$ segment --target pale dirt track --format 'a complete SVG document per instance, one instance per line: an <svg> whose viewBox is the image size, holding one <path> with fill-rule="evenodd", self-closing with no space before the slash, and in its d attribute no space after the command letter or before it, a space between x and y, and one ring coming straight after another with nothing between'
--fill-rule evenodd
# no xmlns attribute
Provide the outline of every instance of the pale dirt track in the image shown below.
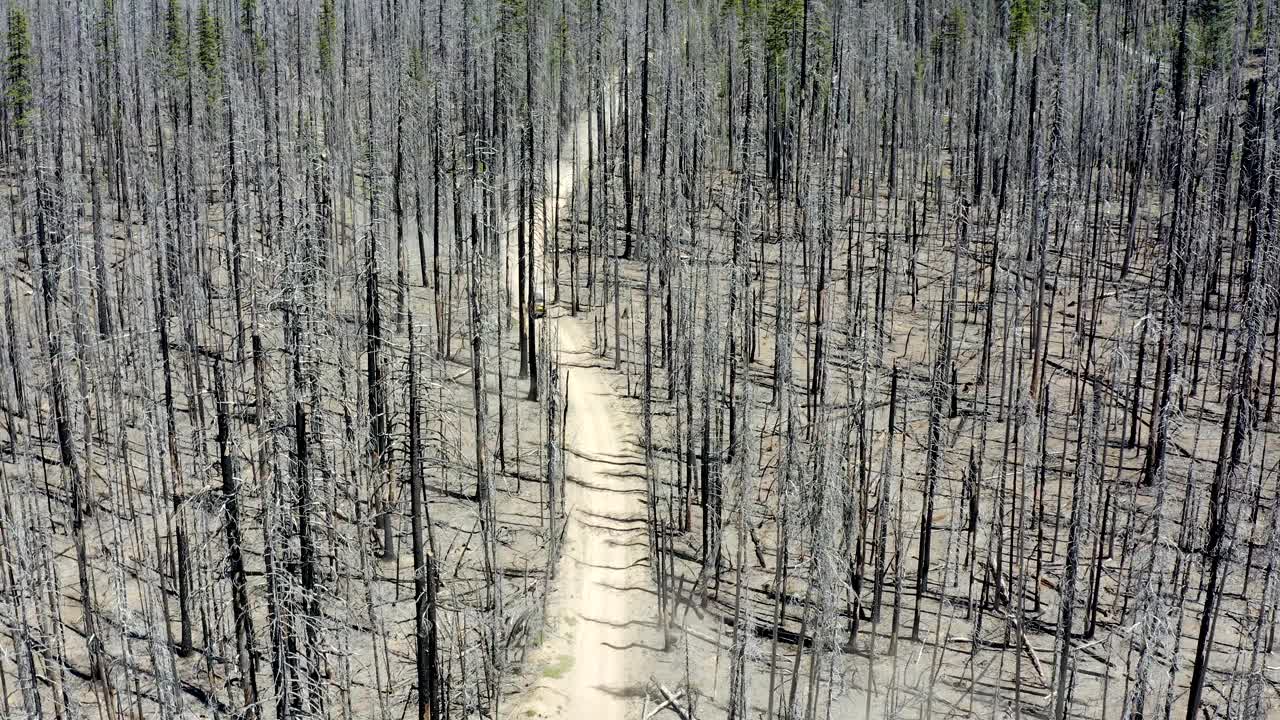
<svg viewBox="0 0 1280 720"><path fill-rule="evenodd" d="M655 653L662 645L647 559L644 465L636 442L638 431L636 419L624 412L603 361L592 352L590 316L570 317L566 308L547 306L547 337L558 336L562 388L568 382L566 437L567 505L569 517L561 561L551 600L545 639L530 655L520 697L507 707L511 718L545 717L602 720L627 717L640 709L634 700L643 694ZM555 189L543 201L549 227L558 207L563 218L579 171L584 170L592 114L582 112L564 141L557 186L554 164L547 165L547 186ZM514 234L507 235L511 269L517 268ZM535 267L535 283L542 288L543 267Z"/></svg>

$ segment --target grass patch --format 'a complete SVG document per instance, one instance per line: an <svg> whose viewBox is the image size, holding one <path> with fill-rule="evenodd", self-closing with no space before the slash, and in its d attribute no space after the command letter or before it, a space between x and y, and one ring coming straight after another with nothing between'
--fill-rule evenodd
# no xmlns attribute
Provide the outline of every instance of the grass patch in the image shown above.
<svg viewBox="0 0 1280 720"><path fill-rule="evenodd" d="M574 660L571 656L561 654L557 659L546 666L543 671L544 676L555 679L561 679L573 666Z"/></svg>

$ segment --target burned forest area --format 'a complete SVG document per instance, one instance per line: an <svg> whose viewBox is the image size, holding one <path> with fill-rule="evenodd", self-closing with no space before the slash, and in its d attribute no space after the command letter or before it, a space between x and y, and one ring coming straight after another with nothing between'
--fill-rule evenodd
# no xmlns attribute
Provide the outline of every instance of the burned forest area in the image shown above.
<svg viewBox="0 0 1280 720"><path fill-rule="evenodd" d="M1280 0L0 0L0 719L216 719L925 720L1257 720L1280 717Z"/></svg>

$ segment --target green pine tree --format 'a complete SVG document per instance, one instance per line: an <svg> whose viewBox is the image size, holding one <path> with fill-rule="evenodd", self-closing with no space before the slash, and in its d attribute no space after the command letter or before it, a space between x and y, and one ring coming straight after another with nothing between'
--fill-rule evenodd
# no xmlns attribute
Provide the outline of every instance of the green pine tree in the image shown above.
<svg viewBox="0 0 1280 720"><path fill-rule="evenodd" d="M6 65L6 73L7 87L5 97L11 109L16 127L21 130L29 126L30 118L30 111L33 101L31 78L31 39L26 13L17 7L12 5L9 12L8 35L7 39L8 55Z"/></svg>
<svg viewBox="0 0 1280 720"><path fill-rule="evenodd" d="M803 17L803 0L775 0L769 5L766 24L765 43L769 62L775 67L781 67L786 62L786 55L795 37L800 33Z"/></svg>
<svg viewBox="0 0 1280 720"><path fill-rule="evenodd" d="M197 17L197 31L198 35L197 60L200 68L210 86L211 93L215 91L220 81L221 72L220 67L222 48L222 30L220 20L210 12L206 0L201 0Z"/></svg>
<svg viewBox="0 0 1280 720"><path fill-rule="evenodd" d="M174 79L182 79L186 77L188 61L188 41L186 27L180 5L179 0L168 0L165 23L165 50L169 73Z"/></svg>
<svg viewBox="0 0 1280 720"><path fill-rule="evenodd" d="M333 48L336 35L336 14L333 0L323 0L319 21L319 59L322 72L327 75L333 69Z"/></svg>
<svg viewBox="0 0 1280 720"><path fill-rule="evenodd" d="M938 53L946 52L955 55L963 45L966 37L966 15L963 9L958 4L950 8L943 19L941 30L933 37L933 52Z"/></svg>
<svg viewBox="0 0 1280 720"><path fill-rule="evenodd" d="M1025 37L1033 31L1037 20L1039 0L1014 0L1010 8L1009 31L1009 43L1012 48L1018 46Z"/></svg>
<svg viewBox="0 0 1280 720"><path fill-rule="evenodd" d="M256 27L257 0L241 0L240 7L239 24L241 31L245 34L252 61L256 67L260 67L260 63L265 59L266 41L265 36L258 33Z"/></svg>
<svg viewBox="0 0 1280 720"><path fill-rule="evenodd" d="M115 20L115 0L104 0L102 13L96 24L97 32L96 40L98 49L102 56L109 59L111 54L111 49L117 39L117 30Z"/></svg>
<svg viewBox="0 0 1280 720"><path fill-rule="evenodd" d="M1198 65L1205 69L1223 67L1231 53L1236 14L1236 0L1197 0L1193 5L1193 17L1198 27L1198 50L1196 60Z"/></svg>
<svg viewBox="0 0 1280 720"><path fill-rule="evenodd" d="M408 73L409 80L415 85L419 85L425 80L425 67L421 53L416 47L410 50Z"/></svg>

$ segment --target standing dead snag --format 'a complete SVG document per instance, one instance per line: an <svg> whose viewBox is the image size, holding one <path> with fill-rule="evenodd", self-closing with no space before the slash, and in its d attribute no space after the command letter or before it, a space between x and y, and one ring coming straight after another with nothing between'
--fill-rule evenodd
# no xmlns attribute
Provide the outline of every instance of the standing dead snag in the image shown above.
<svg viewBox="0 0 1280 720"><path fill-rule="evenodd" d="M486 426L487 404L483 339L484 318L482 312L483 265L484 259L480 239L480 228L476 205L478 198L478 179L473 173L469 179L468 201L470 205L469 220L470 240L467 263L469 276L468 305L473 412L475 426L474 451L476 485L475 498L477 508L483 566L485 608L492 616L484 631L485 643L485 667L490 679L495 678L500 654L497 638L503 612L501 583L497 574L498 566L496 543L497 521L494 505L494 486L485 460L489 452Z"/></svg>
<svg viewBox="0 0 1280 720"><path fill-rule="evenodd" d="M1081 423L1088 421L1080 433L1084 441L1080 454L1075 480L1073 484L1066 555L1060 598L1059 618L1055 641L1057 649L1055 659L1053 716L1059 720L1065 720L1070 709L1069 700L1072 679L1075 670L1071 651L1073 636L1072 629L1077 592L1081 545L1086 541L1091 521L1092 486L1097 479L1097 452L1102 434L1102 394L1100 384L1095 380L1091 385L1091 398L1080 414Z"/></svg>
<svg viewBox="0 0 1280 720"><path fill-rule="evenodd" d="M381 556L384 561L395 558L394 535L392 524L389 443L387 408L382 362L383 329L382 325L378 228L382 220L380 213L380 186L378 150L375 146L375 124L373 106L373 86L370 78L367 94L368 103L369 141L367 156L370 167L370 176L368 184L368 208L369 228L367 236L364 263L365 293L365 319L366 391L368 395L369 449L373 484L371 500L381 535Z"/></svg>
<svg viewBox="0 0 1280 720"><path fill-rule="evenodd" d="M417 678L417 707L419 720L440 717L440 703L437 682L439 671L437 663L438 647L436 620L436 578L434 540L428 549L423 536L433 537L430 526L430 516L424 494L423 463L420 432L420 406L414 326L411 316L408 323L410 340L408 381L409 387L409 451L415 599L415 655Z"/></svg>
<svg viewBox="0 0 1280 720"><path fill-rule="evenodd" d="M104 683L109 681L104 662L103 642L98 629L98 619L84 528L85 517L89 514L92 502L90 485L77 460L72 427L73 409L63 372L62 329L57 310L60 269L53 264L61 261L60 254L54 255L59 239L50 225L51 201L47 184L37 177L37 217L36 238L39 254L40 283L52 406L53 420L59 459L68 497L71 535L75 553L83 631L88 651L91 677Z"/></svg>
<svg viewBox="0 0 1280 720"><path fill-rule="evenodd" d="M948 384L951 371L951 324L953 309L952 303L944 296L938 327L939 347L930 373L929 396L928 438L925 464L925 481L916 577L915 607L913 613L912 640L920 641L921 602L928 590L931 559L936 490L943 463L945 429L943 414L949 390ZM956 245L956 255L960 251ZM954 281L951 289L954 294Z"/></svg>
<svg viewBox="0 0 1280 720"><path fill-rule="evenodd" d="M543 173L535 173L534 132L534 120L533 49L535 17L533 13L526 12L525 24L526 66L526 95L525 99L526 119L526 151L525 172L527 176L525 188L528 212L528 246L527 277L524 286L528 294L524 305L528 352L527 356L529 385L527 400L536 402L539 398L539 389L537 335L535 320L537 316L535 263L541 263L545 256L546 240L545 231L542 258L535 250L535 210L537 203L535 197L539 184L535 179Z"/></svg>
<svg viewBox="0 0 1280 720"><path fill-rule="evenodd" d="M167 286L163 276L163 263L157 258L155 262L154 286L157 303L156 311L163 386L163 401L165 408L167 458L169 471L173 476L172 482L165 484L169 494L173 511L174 557L178 587L180 635L177 652L182 657L192 650L191 580L188 532L185 521L183 483L180 474L181 463L179 458L177 425L168 327Z"/></svg>
<svg viewBox="0 0 1280 720"><path fill-rule="evenodd" d="M317 586L317 562L314 535L312 527L313 498L311 474L309 465L307 419L302 403L297 401L294 408L295 453L294 458L294 469L297 497L297 530L299 541L299 558L302 592L301 602L305 627L306 645L304 659L307 672L309 710L318 714L323 713L325 705L325 690L321 676L322 656L323 651L319 639L321 616L321 603Z"/></svg>
<svg viewBox="0 0 1280 720"><path fill-rule="evenodd" d="M547 487L547 576L550 581L556 578L560 557L562 536L566 527L564 518L565 490L564 426L568 411L568 372L565 381L565 392L560 392L559 365L551 359L554 355L553 347L558 346L558 337L554 346L544 341L547 356L542 362L547 381L544 439L545 479Z"/></svg>
<svg viewBox="0 0 1280 720"><path fill-rule="evenodd" d="M217 431L216 441L218 451L224 520L227 548L227 560L232 592L232 613L235 630L237 658L244 704L243 711L249 719L258 717L257 657L253 639L253 615L248 593L247 575L242 550L241 522L239 504L239 481L232 452L230 411L226 393L224 374L220 360L215 360L214 372Z"/></svg>

